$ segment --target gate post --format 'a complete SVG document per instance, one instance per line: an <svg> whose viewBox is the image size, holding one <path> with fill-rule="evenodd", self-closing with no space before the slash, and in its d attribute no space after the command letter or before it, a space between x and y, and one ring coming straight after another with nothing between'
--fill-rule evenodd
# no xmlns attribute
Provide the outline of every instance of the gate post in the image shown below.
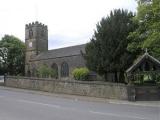
<svg viewBox="0 0 160 120"><path fill-rule="evenodd" d="M130 86L127 86L128 100L131 101L136 101L136 90L134 86L132 85L128 85Z"/></svg>
<svg viewBox="0 0 160 120"><path fill-rule="evenodd" d="M4 77L4 86L6 86L6 80L7 74L5 72Z"/></svg>

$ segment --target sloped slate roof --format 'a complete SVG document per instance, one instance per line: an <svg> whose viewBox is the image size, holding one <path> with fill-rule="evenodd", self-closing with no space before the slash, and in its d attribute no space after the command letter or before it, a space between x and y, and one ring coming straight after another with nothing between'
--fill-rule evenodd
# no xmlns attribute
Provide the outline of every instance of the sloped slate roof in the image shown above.
<svg viewBox="0 0 160 120"><path fill-rule="evenodd" d="M80 55L81 53L82 52L80 51L85 52L85 48L86 44L81 44L83 45L79 45L67 47L63 48L50 50L45 52L41 53L33 59L31 60L35 61L33 60L38 60L51 59L56 58L69 56Z"/></svg>
<svg viewBox="0 0 160 120"><path fill-rule="evenodd" d="M131 67L126 70L126 73L129 73L133 71L138 67L139 67L140 64L146 59L151 61L156 64L160 66L160 61L155 58L152 56L147 53L149 52L146 52L146 53L139 57L136 61Z"/></svg>

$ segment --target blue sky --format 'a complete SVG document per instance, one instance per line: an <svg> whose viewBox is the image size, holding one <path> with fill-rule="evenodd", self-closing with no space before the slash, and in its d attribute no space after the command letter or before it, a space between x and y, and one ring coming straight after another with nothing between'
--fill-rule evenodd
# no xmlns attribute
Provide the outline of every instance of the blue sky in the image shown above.
<svg viewBox="0 0 160 120"><path fill-rule="evenodd" d="M136 12L136 10L137 4L135 0L0 0L0 13L1 17L0 28L0 37L4 37L4 34L14 35L24 41L25 33L24 28L25 30L25 24L27 24L34 21L38 21L48 25L49 50L50 49L54 49L69 46L87 43L90 39L92 37L94 30L96 27L97 22L101 20L101 18L106 16L109 14L111 10L120 8L127 9L130 11Z"/></svg>

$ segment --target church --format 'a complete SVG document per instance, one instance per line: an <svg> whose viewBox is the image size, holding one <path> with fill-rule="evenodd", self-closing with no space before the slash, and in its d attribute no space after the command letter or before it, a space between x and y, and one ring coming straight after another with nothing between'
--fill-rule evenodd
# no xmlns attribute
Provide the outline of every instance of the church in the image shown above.
<svg viewBox="0 0 160 120"><path fill-rule="evenodd" d="M36 71L38 67L42 65L46 65L49 67L55 69L58 74L58 78L62 78L60 79L71 77L71 74L74 69L78 67L85 67L85 61L81 53L81 52L85 52L85 44L74 46L67 47L58 49L48 50L48 30L47 26L43 24L36 21L32 23L26 24L25 29L25 43L26 47L25 64L25 75L28 76L32 76L32 77L36 76Z"/></svg>

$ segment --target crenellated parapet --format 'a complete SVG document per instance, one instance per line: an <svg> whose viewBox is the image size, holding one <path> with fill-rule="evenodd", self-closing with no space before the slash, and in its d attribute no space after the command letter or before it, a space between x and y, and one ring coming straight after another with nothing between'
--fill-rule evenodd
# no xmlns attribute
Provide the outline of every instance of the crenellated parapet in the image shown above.
<svg viewBox="0 0 160 120"><path fill-rule="evenodd" d="M46 29L47 29L47 25L41 23L41 22L35 21L37 22L33 22L25 25L25 28L28 29L34 27L42 27Z"/></svg>
<svg viewBox="0 0 160 120"><path fill-rule="evenodd" d="M25 40L34 39L39 39L40 40L41 39L46 40L44 39L48 39L48 30L47 25L41 23L37 21L35 22L33 22L25 25Z"/></svg>

